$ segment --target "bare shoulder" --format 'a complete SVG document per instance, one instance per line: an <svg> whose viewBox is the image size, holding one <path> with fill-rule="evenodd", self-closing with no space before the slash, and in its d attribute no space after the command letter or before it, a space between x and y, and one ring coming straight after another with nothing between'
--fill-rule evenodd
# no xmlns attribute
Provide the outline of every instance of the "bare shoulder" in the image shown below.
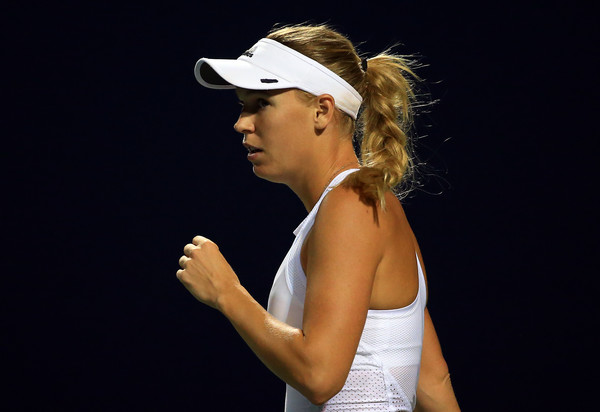
<svg viewBox="0 0 600 412"><path fill-rule="evenodd" d="M330 191L324 199L315 218L314 224L301 251L301 263L306 263L308 258L321 258L331 261L345 261L344 265L356 259L364 263L369 262L369 272L374 271L384 253L384 241L381 228L377 223L376 215L377 211L371 206L365 204L359 199L359 195L349 188L338 186Z"/></svg>
<svg viewBox="0 0 600 412"><path fill-rule="evenodd" d="M326 221L328 225L335 222L345 225L347 231L361 233L362 236L373 236L374 240L383 241L398 240L398 233L407 238L412 237L412 231L400 202L392 192L388 191L385 196L386 204L385 210L381 207L380 203L367 200L358 190L348 186L341 185L332 189L324 199L315 219L315 225L317 226Z"/></svg>
<svg viewBox="0 0 600 412"><path fill-rule="evenodd" d="M347 226L359 226L361 230L369 228L376 231L380 225L379 219L381 214L381 208L377 205L370 204L363 201L357 192L351 188L341 185L332 189L325 197L317 215L316 220L331 220L343 222L352 224Z"/></svg>
<svg viewBox="0 0 600 412"><path fill-rule="evenodd" d="M332 189L325 197L319 209L312 229L307 238L305 245L307 254L314 256L325 256L329 259L334 259L338 254L340 258L349 261L355 258L369 261L375 266L382 256L383 248L382 227L378 224L376 216L378 212L375 208L361 201L358 194L351 189L341 186Z"/></svg>

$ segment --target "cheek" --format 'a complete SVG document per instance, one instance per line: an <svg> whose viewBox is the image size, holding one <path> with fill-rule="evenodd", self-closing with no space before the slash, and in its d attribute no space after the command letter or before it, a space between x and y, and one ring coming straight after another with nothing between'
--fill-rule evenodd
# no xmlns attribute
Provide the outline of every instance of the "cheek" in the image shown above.
<svg viewBox="0 0 600 412"><path fill-rule="evenodd" d="M301 140L305 140L312 134L314 134L314 125L311 119L311 113L305 109L301 110L297 110L290 111L290 112L286 118L285 127L295 138Z"/></svg>
<svg viewBox="0 0 600 412"><path fill-rule="evenodd" d="M292 161L294 157L299 157L307 154L309 149L307 144L311 136L314 132L313 125L310 119L310 115L305 108L300 109L296 107L292 107L287 110L283 110L279 111L262 124L261 128L264 133L263 137L267 145L271 150L276 152L279 159L287 158L285 161Z"/></svg>
<svg viewBox="0 0 600 412"><path fill-rule="evenodd" d="M270 124L268 130L268 134L271 144L277 145L278 148L283 149L289 148L292 149L299 144L306 141L307 134L310 130L305 122L293 113L285 116L282 116Z"/></svg>

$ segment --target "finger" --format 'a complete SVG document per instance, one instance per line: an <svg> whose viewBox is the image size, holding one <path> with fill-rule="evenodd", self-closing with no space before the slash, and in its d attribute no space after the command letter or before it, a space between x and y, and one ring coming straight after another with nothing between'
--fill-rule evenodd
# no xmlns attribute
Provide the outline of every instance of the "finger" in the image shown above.
<svg viewBox="0 0 600 412"><path fill-rule="evenodd" d="M177 270L176 274L177 278L181 281L182 280L182 276L184 272L184 270L182 269L178 269L180 270Z"/></svg>
<svg viewBox="0 0 600 412"><path fill-rule="evenodd" d="M199 247L203 244L207 242L212 242L208 238L201 236L198 235L193 238L193 244Z"/></svg>
<svg viewBox="0 0 600 412"><path fill-rule="evenodd" d="M189 260L191 260L191 259L184 255L185 256L181 256L181 258L179 260L179 264L181 268L185 270L186 269L186 265Z"/></svg>
<svg viewBox="0 0 600 412"><path fill-rule="evenodd" d="M197 248L195 245L191 244L186 244L184 248L184 255L188 257L192 256L191 255L191 253L194 249L198 249Z"/></svg>

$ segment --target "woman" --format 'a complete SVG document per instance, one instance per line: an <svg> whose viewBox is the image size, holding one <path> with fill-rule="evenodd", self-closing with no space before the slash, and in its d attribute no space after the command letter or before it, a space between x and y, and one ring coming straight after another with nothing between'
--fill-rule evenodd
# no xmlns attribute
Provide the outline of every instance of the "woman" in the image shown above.
<svg viewBox="0 0 600 412"><path fill-rule="evenodd" d="M177 277L198 300L221 311L263 363L286 383L286 411L412 411L442 411L459 410L431 319L425 306L426 285L420 250L401 206L393 192L405 179L412 166L406 132L410 122L412 92L405 76L413 74L400 57L384 54L362 61L347 38L325 26L292 26L273 31L236 60L199 59L194 71L200 84L213 88L235 88L243 108L234 128L241 134L256 176L290 186L310 213L295 231L296 237L275 278L269 299L268 312L249 295L215 244L200 235L185 247ZM361 161L356 156L352 140L358 118L362 124Z"/></svg>

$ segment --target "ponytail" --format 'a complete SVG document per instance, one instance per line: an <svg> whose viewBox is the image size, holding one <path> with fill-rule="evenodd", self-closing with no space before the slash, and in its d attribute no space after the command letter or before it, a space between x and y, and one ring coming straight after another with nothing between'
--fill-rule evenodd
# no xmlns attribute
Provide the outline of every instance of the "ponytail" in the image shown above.
<svg viewBox="0 0 600 412"><path fill-rule="evenodd" d="M343 126L349 135L353 134L357 125L360 147L360 157L362 166L358 172L350 174L345 180L343 184L357 191L363 201L374 205L378 203L385 209L385 193L390 190L400 197L406 195L410 188L409 182L413 171L413 155L408 133L412 125L412 108L415 97L410 79L419 80L410 68L408 61L401 57L385 52L369 60L366 64L361 60L349 39L325 25L293 25L275 29L267 36L317 61L337 74L354 87L363 98L363 110L356 124L352 118L340 111Z"/></svg>
<svg viewBox="0 0 600 412"><path fill-rule="evenodd" d="M359 121L359 137L361 131L360 152L362 168L348 178L346 184L357 189L363 198L370 203L379 203L385 210L385 193L389 190L400 196L406 193L406 183L413 171L413 155L408 133L412 125L412 102L415 97L411 84L406 75L418 79L403 58L385 53L368 60L368 67L365 73L364 109Z"/></svg>

